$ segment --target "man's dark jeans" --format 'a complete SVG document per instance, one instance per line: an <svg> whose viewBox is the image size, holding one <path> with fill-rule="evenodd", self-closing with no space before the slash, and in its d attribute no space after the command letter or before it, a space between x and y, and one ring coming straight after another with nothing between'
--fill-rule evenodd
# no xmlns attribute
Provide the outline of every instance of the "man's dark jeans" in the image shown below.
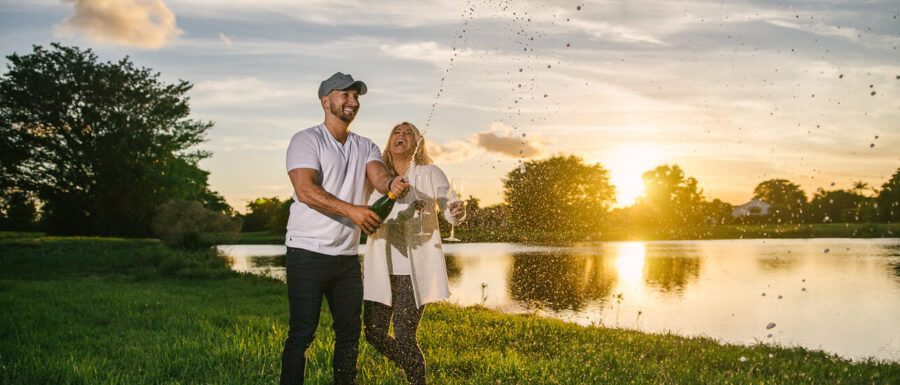
<svg viewBox="0 0 900 385"><path fill-rule="evenodd" d="M285 259L290 311L290 327L282 357L281 385L291 385L302 384L305 370L305 352L313 340L318 325L323 294L326 298L334 321L333 326L335 333L333 368L335 384L355 384L356 364L361 327L361 307L363 295L360 263L357 255L334 256L317 253L311 251L289 247Z"/></svg>

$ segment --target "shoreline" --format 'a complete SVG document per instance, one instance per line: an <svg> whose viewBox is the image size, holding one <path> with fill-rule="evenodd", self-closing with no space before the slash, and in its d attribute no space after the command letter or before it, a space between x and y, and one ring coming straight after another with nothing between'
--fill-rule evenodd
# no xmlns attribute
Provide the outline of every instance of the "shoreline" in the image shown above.
<svg viewBox="0 0 900 385"><path fill-rule="evenodd" d="M516 232L505 228L489 230L467 228L463 227L456 230L457 236L467 243L489 243L494 242L536 244L563 244L584 242L655 241L722 240L735 239L792 239L815 238L856 238L860 239L883 238L900 238L900 223L836 223L838 224L728 225L705 226L682 229L676 232L656 231L623 230L600 232L589 236L562 232L552 233L534 233ZM284 244L284 233L263 231L241 233L235 244Z"/></svg>

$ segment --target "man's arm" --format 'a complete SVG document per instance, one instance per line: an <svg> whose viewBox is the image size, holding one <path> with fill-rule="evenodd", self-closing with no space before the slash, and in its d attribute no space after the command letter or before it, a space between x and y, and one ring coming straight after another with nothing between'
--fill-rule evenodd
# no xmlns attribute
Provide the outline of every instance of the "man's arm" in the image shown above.
<svg viewBox="0 0 900 385"><path fill-rule="evenodd" d="M366 172L369 183L378 191L385 195L389 189L398 197L405 195L409 188L408 181L404 180L402 176L392 177L390 172L382 162L378 161L369 161L366 166Z"/></svg>
<svg viewBox="0 0 900 385"><path fill-rule="evenodd" d="M318 173L315 169L303 168L296 168L288 172L291 181L299 201L322 213L344 216L350 219L369 235L373 234L381 221L378 215L363 205L354 205L337 198L323 189L315 183Z"/></svg>

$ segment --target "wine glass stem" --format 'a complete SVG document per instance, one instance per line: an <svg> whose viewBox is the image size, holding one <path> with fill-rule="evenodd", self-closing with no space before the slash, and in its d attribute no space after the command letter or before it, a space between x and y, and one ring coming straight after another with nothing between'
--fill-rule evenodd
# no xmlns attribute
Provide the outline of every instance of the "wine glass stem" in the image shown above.
<svg viewBox="0 0 900 385"><path fill-rule="evenodd" d="M455 239L455 225L451 225L451 228L450 239Z"/></svg>

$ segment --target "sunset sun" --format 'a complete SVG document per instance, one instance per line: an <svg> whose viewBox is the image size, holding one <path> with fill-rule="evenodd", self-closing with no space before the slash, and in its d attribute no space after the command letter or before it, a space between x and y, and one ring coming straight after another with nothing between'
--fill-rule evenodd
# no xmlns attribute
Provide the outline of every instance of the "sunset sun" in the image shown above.
<svg viewBox="0 0 900 385"><path fill-rule="evenodd" d="M616 207L624 207L632 205L638 196L642 193L644 188L641 175L645 172L665 161L660 156L660 150L652 146L644 144L628 144L617 150L612 155L612 159L603 164L610 170L610 181L616 188Z"/></svg>

